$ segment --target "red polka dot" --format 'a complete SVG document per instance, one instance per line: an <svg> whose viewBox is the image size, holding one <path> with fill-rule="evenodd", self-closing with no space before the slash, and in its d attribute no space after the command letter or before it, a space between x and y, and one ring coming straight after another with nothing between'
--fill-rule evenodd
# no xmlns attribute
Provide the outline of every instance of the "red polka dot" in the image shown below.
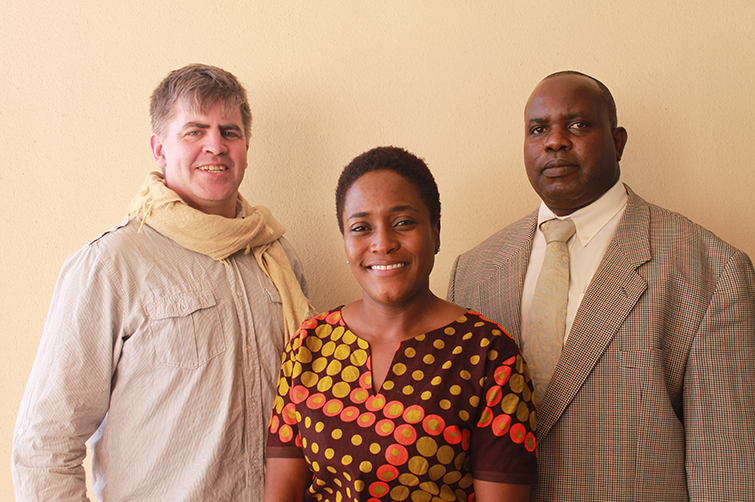
<svg viewBox="0 0 755 502"><path fill-rule="evenodd" d="M352 422L357 419L359 415L359 411L357 407L353 406L350 406L343 409L343 410L340 414L340 419L344 422Z"/></svg>
<svg viewBox="0 0 755 502"><path fill-rule="evenodd" d="M318 323L316 318L310 318L312 319L305 320L302 324L300 330L308 330L312 329L316 327Z"/></svg>
<svg viewBox="0 0 755 502"><path fill-rule="evenodd" d="M511 366L511 365L515 364L516 360L516 356L512 356L512 357L503 362L502 365L507 365Z"/></svg>
<svg viewBox="0 0 755 502"><path fill-rule="evenodd" d="M500 386L496 385L490 388L486 394L486 402L488 407L493 407L501 401L503 392Z"/></svg>
<svg viewBox="0 0 755 502"><path fill-rule="evenodd" d="M535 437L533 433L529 432L525 438L525 446L526 450L531 452L532 451L536 449L536 446L537 442Z"/></svg>
<svg viewBox="0 0 755 502"><path fill-rule="evenodd" d="M367 371L361 375L359 379L359 384L361 388L372 392L372 376L371 371ZM370 368L370 359L368 356L367 365Z"/></svg>
<svg viewBox="0 0 755 502"><path fill-rule="evenodd" d="M387 462L393 465L402 465L407 462L408 458L408 454L407 449L403 446L399 444L392 444L386 448L385 453L385 457Z"/></svg>
<svg viewBox="0 0 755 502"><path fill-rule="evenodd" d="M445 421L440 416L431 414L426 416L422 423L423 425L423 429L429 434L435 436L440 435L445 427Z"/></svg>
<svg viewBox="0 0 755 502"><path fill-rule="evenodd" d="M375 422L376 418L374 413L367 412L360 415L357 420L357 424L361 427L366 428L372 426Z"/></svg>
<svg viewBox="0 0 755 502"><path fill-rule="evenodd" d="M397 427L394 432L394 439L399 443L404 445L408 445L412 444L416 441L417 437L417 433L413 426L408 424L404 424Z"/></svg>
<svg viewBox="0 0 755 502"><path fill-rule="evenodd" d="M490 408L486 407L482 413L479 420L478 425L480 427L486 427L491 424L494 416L492 411Z"/></svg>
<svg viewBox="0 0 755 502"><path fill-rule="evenodd" d="M511 366L507 365L503 366L499 366L495 371L494 376L495 383L501 386L505 385L508 381L511 375L512 371Z"/></svg>
<svg viewBox="0 0 755 502"><path fill-rule="evenodd" d="M270 423L270 432L274 434L276 433L280 424L280 423L279 419L277 415L273 415L271 418Z"/></svg>
<svg viewBox="0 0 755 502"><path fill-rule="evenodd" d="M378 468L376 472L379 479L386 482L394 480L398 475L398 470L395 466L391 465L383 465Z"/></svg>
<svg viewBox="0 0 755 502"><path fill-rule="evenodd" d="M369 392L363 388L354 388L351 392L349 397L351 401L356 404L360 404L366 401L369 396Z"/></svg>
<svg viewBox="0 0 755 502"><path fill-rule="evenodd" d="M344 407L343 402L338 399L330 399L325 405L323 411L324 414L329 417L333 417L340 414Z"/></svg>
<svg viewBox="0 0 755 502"><path fill-rule="evenodd" d="M525 440L526 434L526 430L523 424L517 423L512 426L510 430L510 436L512 441L517 444L521 443Z"/></svg>
<svg viewBox="0 0 755 502"><path fill-rule="evenodd" d="M447 443L452 444L458 444L462 439L462 434L458 426L450 426L445 428L443 432L443 436Z"/></svg>
<svg viewBox="0 0 755 502"><path fill-rule="evenodd" d="M465 451L469 450L471 442L471 432L470 430L465 428L462 432L462 447Z"/></svg>
<svg viewBox="0 0 755 502"><path fill-rule="evenodd" d="M369 489L369 493L374 497L382 497L388 493L390 487L386 483L377 481L370 484Z"/></svg>
<svg viewBox="0 0 755 502"><path fill-rule="evenodd" d="M369 411L376 412L381 410L384 408L386 401L382 394L378 394L369 397L366 401L365 406Z"/></svg>
<svg viewBox="0 0 755 502"><path fill-rule="evenodd" d="M424 409L418 405L411 405L404 410L403 417L404 421L408 423L419 423L424 419L425 413Z"/></svg>
<svg viewBox="0 0 755 502"><path fill-rule="evenodd" d="M294 403L288 403L283 409L281 414L283 421L287 424L297 424L296 413L296 409Z"/></svg>
<svg viewBox="0 0 755 502"><path fill-rule="evenodd" d="M386 404L383 409L383 413L386 418L394 419L400 417L404 411L404 407L402 403L398 401L394 400Z"/></svg>
<svg viewBox="0 0 755 502"><path fill-rule="evenodd" d="M320 393L316 393L309 396L306 401L306 406L310 409L314 410L319 409L323 407L327 400L324 394Z"/></svg>
<svg viewBox="0 0 755 502"><path fill-rule="evenodd" d="M504 414L496 417L493 421L491 427L493 433L497 436L502 436L506 434L509 430L511 422L511 418L508 414Z"/></svg>
<svg viewBox="0 0 755 502"><path fill-rule="evenodd" d="M394 421L387 419L383 419L378 421L375 427L375 430L377 434L384 437L392 434L395 427Z"/></svg>
<svg viewBox="0 0 755 502"><path fill-rule="evenodd" d="M289 397L294 404L299 404L307 399L309 395L309 391L306 387L301 385L298 385L290 389L289 393Z"/></svg>
<svg viewBox="0 0 755 502"><path fill-rule="evenodd" d="M333 325L341 325L341 315L340 311L335 311L331 313L325 319L326 323Z"/></svg>
<svg viewBox="0 0 755 502"><path fill-rule="evenodd" d="M286 443L290 442L293 438L293 429L289 425L285 424L280 428L278 435L282 442Z"/></svg>

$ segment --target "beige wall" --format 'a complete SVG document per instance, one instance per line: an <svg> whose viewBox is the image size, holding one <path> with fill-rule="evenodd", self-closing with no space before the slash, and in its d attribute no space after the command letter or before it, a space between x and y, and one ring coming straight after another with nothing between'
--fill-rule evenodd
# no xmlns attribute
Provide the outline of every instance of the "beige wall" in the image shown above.
<svg viewBox="0 0 755 502"><path fill-rule="evenodd" d="M55 280L65 257L123 218L127 204L154 165L148 147L148 96L168 71L191 62L212 63L234 72L249 89L254 117L249 168L242 192L255 204L267 204L285 225L308 270L313 303L322 310L354 299L360 293L347 270L334 215L333 190L340 168L356 155L374 146L394 143L424 157L437 177L443 202L442 246L431 281L435 292L443 296L453 258L499 228L532 210L538 202L524 175L521 158L523 104L534 85L548 72L575 68L600 78L613 91L629 140L622 164L624 180L648 200L682 212L755 257L753 160L755 56L755 8L750 0L729 1L583 0L547 0L539 2L404 0L169 2L9 0L0 17L0 145L5 167L0 171L0 464L0 500L13 500L9 463L13 426L26 380L34 359Z"/></svg>

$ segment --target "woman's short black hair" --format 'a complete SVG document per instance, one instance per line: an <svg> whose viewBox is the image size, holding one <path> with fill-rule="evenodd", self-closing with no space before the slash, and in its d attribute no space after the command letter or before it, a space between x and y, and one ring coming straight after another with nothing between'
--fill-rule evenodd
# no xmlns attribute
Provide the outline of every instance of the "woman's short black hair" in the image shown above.
<svg viewBox="0 0 755 502"><path fill-rule="evenodd" d="M374 148L357 156L344 168L339 178L336 190L336 212L339 228L343 235L344 230L343 221L343 213L346 194L353 184L361 177L370 172L382 170L393 171L413 184L418 190L422 199L429 211L432 225L438 223L440 219L440 198L438 188L433 176L423 159L420 158L401 148L392 146Z"/></svg>

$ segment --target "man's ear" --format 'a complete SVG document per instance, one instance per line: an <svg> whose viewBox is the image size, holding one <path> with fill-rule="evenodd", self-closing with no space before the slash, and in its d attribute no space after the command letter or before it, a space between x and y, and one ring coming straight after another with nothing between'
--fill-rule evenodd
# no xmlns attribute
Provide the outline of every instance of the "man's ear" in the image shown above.
<svg viewBox="0 0 755 502"><path fill-rule="evenodd" d="M164 153L164 148L162 142L160 138L156 133L152 133L150 137L150 144L154 159L160 167L164 169L166 166L166 161Z"/></svg>
<svg viewBox="0 0 755 502"><path fill-rule="evenodd" d="M612 132L613 141L614 143L617 157L616 161L620 161L623 154L623 151L627 141L628 135L626 129L622 127L616 127Z"/></svg>

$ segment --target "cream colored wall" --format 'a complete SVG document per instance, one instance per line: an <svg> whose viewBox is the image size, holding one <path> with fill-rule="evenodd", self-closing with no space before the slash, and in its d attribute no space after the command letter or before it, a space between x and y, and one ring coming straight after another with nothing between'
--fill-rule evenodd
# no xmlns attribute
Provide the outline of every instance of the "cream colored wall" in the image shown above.
<svg viewBox="0 0 755 502"><path fill-rule="evenodd" d="M354 299L360 293L347 270L334 215L333 190L340 168L356 155L376 145L397 144L425 158L438 179L443 205L442 246L432 278L433 290L443 296L453 258L499 228L534 209L538 200L525 178L521 157L523 105L532 88L546 73L575 68L600 78L613 91L629 140L622 164L624 180L647 199L681 212L755 257L752 140L755 135L755 65L755 8L750 0L729 1L583 0L546 0L539 2L405 0L357 1L138 2L9 0L0 19L0 143L5 166L0 173L0 447L0 500L13 500L9 463L13 425L59 270L66 256L124 217L126 205L154 165L148 147L148 97L155 86L171 70L192 62L207 62L234 72L249 89L254 117L249 170L241 191L254 203L268 205L288 228L287 236L297 248L309 274L312 301L322 310Z"/></svg>

